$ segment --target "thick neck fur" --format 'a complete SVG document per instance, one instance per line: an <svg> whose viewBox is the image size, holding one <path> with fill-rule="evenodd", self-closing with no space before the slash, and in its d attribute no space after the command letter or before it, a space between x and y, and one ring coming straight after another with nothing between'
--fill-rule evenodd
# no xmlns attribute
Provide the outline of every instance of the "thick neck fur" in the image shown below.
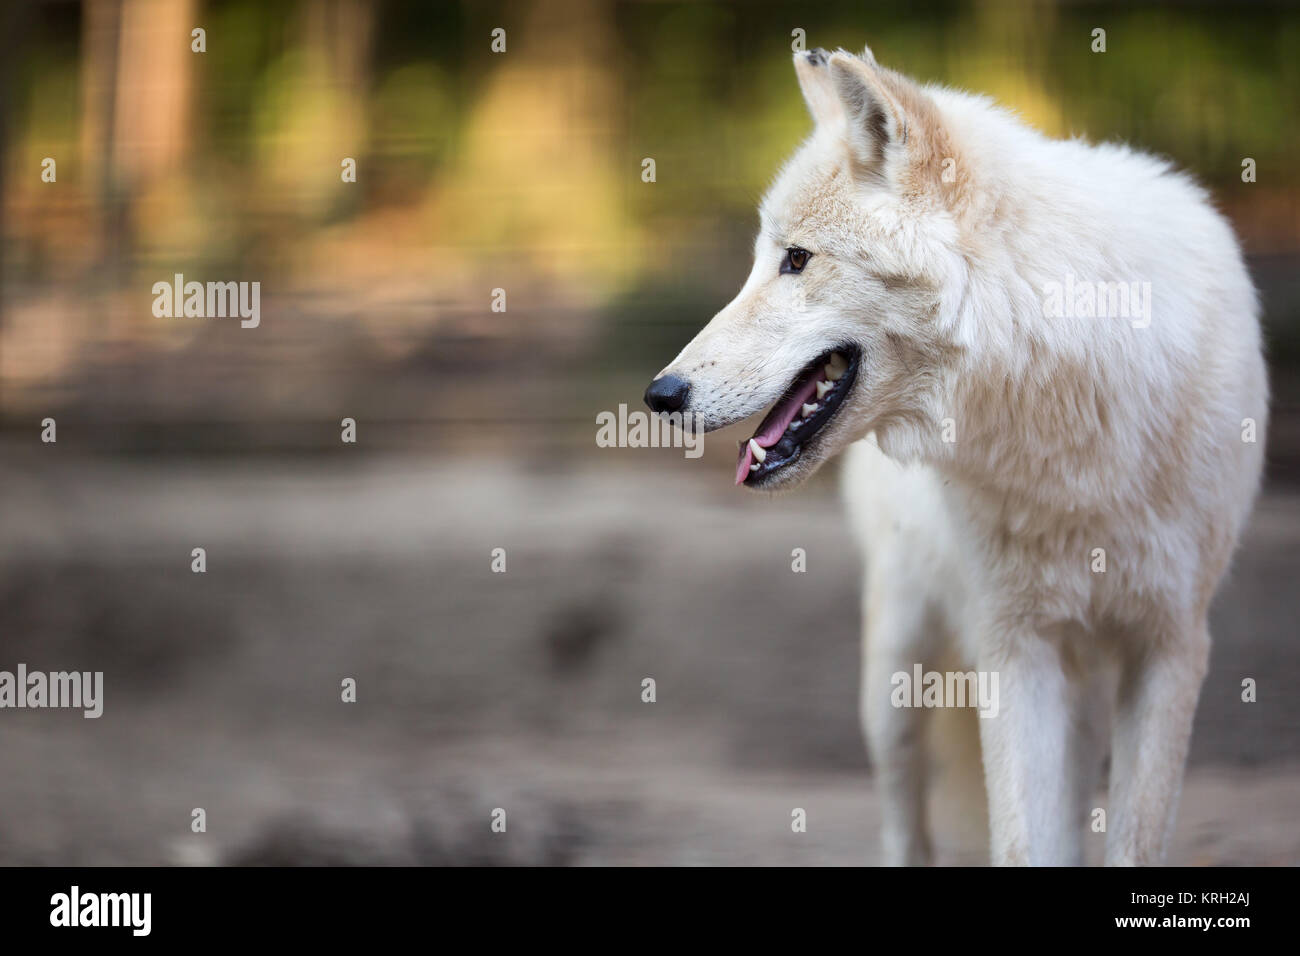
<svg viewBox="0 0 1300 956"><path fill-rule="evenodd" d="M1157 507L1176 496L1168 483L1185 479L1187 462L1144 458L1151 435L1187 431L1189 420L1206 416L1207 393L1174 387L1194 375L1212 385L1215 375L1199 342L1195 318L1182 315L1201 303L1181 301L1180 283L1148 263L1152 248L1171 236L1139 232L1141 192L1199 193L1197 187L1156 160L1118 147L1047 140L981 99L932 90L961 173L948 204L960 234L960 266L945 299L960 303L948 318L952 348L944 348L925 416L906 417L879 430L886 453L931 464L949 477L990 498L1016 503L1009 525L1110 513L1137 499ZM1146 327L1128 317L1063 317L1044 314L1044 289L1073 279L1082 282L1148 284L1157 319ZM943 420L952 419L953 441L944 441ZM1138 232L1130 245L1114 237Z"/></svg>

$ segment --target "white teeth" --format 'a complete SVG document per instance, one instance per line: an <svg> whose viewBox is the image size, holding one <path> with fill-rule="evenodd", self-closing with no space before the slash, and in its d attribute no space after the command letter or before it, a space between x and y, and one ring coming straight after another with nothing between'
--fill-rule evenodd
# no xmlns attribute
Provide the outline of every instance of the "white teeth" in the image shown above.
<svg viewBox="0 0 1300 956"><path fill-rule="evenodd" d="M801 408L801 414L803 418L807 418L814 414L819 409L819 405L815 403L811 404L803 404Z"/></svg>
<svg viewBox="0 0 1300 956"><path fill-rule="evenodd" d="M816 393L819 400L825 397L826 394L834 387L832 381L820 381L816 383Z"/></svg>
<svg viewBox="0 0 1300 956"><path fill-rule="evenodd" d="M828 363L824 368L825 373L828 379L833 382L839 380L847 369L847 362L845 358L838 353L834 353Z"/></svg>
<svg viewBox="0 0 1300 956"><path fill-rule="evenodd" d="M755 458L759 463L764 462L767 454L767 450L760 445L752 437L749 441L749 447Z"/></svg>
<svg viewBox="0 0 1300 956"><path fill-rule="evenodd" d="M749 470L751 473L759 470L761 466L757 463L750 465Z"/></svg>

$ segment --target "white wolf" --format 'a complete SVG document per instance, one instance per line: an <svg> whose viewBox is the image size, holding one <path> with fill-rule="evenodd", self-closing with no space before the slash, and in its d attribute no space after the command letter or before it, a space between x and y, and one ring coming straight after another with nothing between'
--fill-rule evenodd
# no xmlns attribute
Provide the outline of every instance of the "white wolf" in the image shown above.
<svg viewBox="0 0 1300 956"><path fill-rule="evenodd" d="M1081 863L1084 823L1108 747L1111 756L1105 860L1116 865L1159 863L1172 830L1196 701L1207 666L1209 605L1252 506L1261 470L1268 395L1255 295L1232 231L1195 184L1165 163L1122 146L1048 140L983 98L913 82L862 55L797 53L795 70L816 126L762 202L754 268L741 291L651 384L646 399L657 412L689 411L704 429L727 426L774 405L738 458L736 482L762 491L794 486L847 447L846 492L866 554L862 712L883 802L885 859L893 863L927 862L925 708L894 707L891 675L944 665L998 674L999 707L978 725L994 863ZM1115 306L1118 284L1135 290L1130 309Z"/></svg>

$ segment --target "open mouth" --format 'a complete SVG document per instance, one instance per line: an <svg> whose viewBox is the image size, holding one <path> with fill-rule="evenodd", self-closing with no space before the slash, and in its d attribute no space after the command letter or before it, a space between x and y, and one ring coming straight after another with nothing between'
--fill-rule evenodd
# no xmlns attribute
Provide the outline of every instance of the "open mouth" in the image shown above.
<svg viewBox="0 0 1300 956"><path fill-rule="evenodd" d="M840 347L826 352L808 365L795 379L765 418L754 435L740 447L735 483L755 485L797 460L804 448L834 416L856 378L861 353L854 347Z"/></svg>

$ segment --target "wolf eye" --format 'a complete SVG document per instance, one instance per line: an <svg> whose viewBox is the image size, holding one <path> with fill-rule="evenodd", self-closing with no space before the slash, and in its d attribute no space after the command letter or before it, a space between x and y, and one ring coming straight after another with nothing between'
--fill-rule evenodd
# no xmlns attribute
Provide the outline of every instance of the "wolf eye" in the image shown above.
<svg viewBox="0 0 1300 956"><path fill-rule="evenodd" d="M798 247L788 247L779 270L781 274L798 274L803 270L812 254L806 250Z"/></svg>

